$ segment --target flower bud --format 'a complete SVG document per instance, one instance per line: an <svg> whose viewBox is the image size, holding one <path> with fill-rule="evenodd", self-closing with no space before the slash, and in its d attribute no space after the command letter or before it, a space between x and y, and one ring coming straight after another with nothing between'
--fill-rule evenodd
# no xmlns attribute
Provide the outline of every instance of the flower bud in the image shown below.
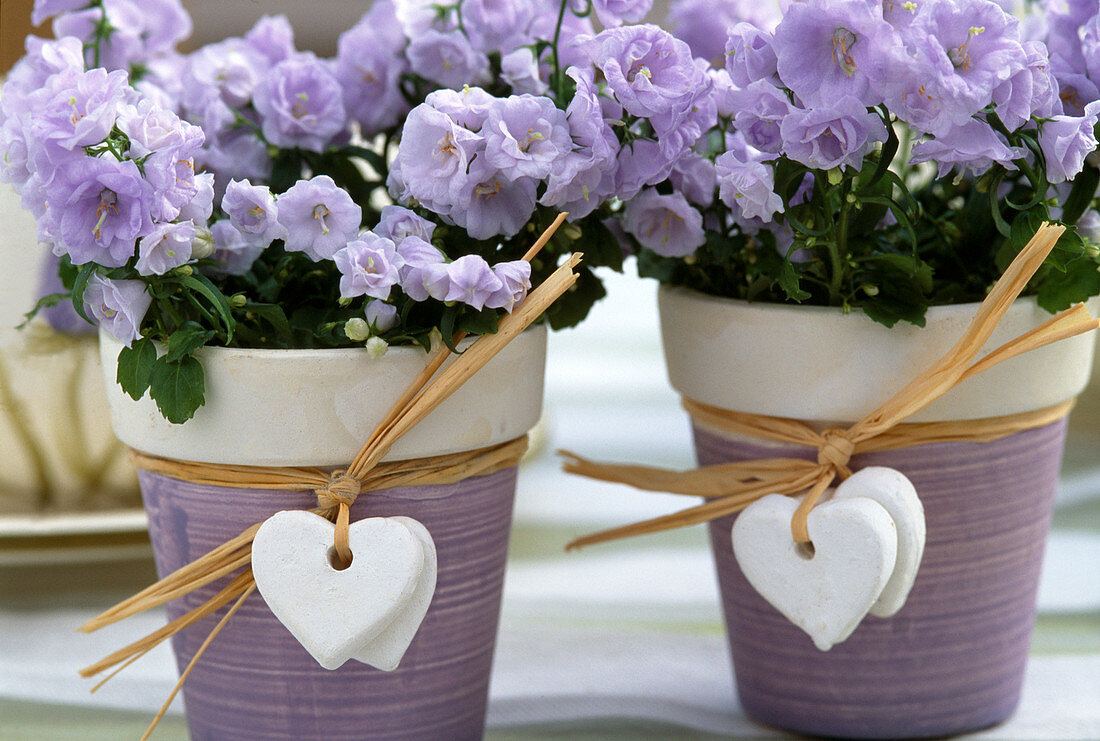
<svg viewBox="0 0 1100 741"><path fill-rule="evenodd" d="M228 304L233 308L243 308L247 303L247 297L243 294L236 294L228 298Z"/></svg>
<svg viewBox="0 0 1100 741"><path fill-rule="evenodd" d="M209 257L214 254L215 248L214 238L211 231L203 228L199 228L192 242L192 259L204 259Z"/></svg>
<svg viewBox="0 0 1100 741"><path fill-rule="evenodd" d="M385 355L389 346L386 341L379 337L375 336L370 338L366 343L366 349L370 357L375 358L379 358Z"/></svg>
<svg viewBox="0 0 1100 741"><path fill-rule="evenodd" d="M365 319L354 317L346 321L344 328L345 335L351 340L355 342L360 342L366 340L370 337L370 328Z"/></svg>

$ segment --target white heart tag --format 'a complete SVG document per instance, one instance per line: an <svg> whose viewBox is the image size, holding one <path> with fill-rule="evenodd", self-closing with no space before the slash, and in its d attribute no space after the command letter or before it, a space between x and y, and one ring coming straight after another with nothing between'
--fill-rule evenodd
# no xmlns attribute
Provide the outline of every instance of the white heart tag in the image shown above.
<svg viewBox="0 0 1100 741"><path fill-rule="evenodd" d="M437 576L437 552L432 538L427 529L418 521L407 517L392 517L391 520L402 523L419 541L423 549L424 559L420 577L409 600L389 625L361 650L353 656L356 660L385 671L396 669L423 621L435 591Z"/></svg>
<svg viewBox="0 0 1100 741"><path fill-rule="evenodd" d="M339 571L329 563L335 525L310 511L280 511L264 522L257 532L252 545L252 570L258 589L276 617L325 669L334 669L361 652L394 621L416 591L424 566L424 549L420 540L402 523L389 518L368 518L350 524L349 543L353 556L351 565Z"/></svg>
<svg viewBox="0 0 1100 741"><path fill-rule="evenodd" d="M895 567L897 538L891 518L882 506L869 499L849 499L819 503L808 515L806 527L814 549L794 543L790 530L790 523L800 500L772 493L752 503L739 514L732 529L733 550L744 575L757 592L789 620L809 635L818 649L824 651L847 638L858 625L882 591Z"/></svg>
<svg viewBox="0 0 1100 741"><path fill-rule="evenodd" d="M897 534L897 558L893 572L883 591L869 612L877 617L885 618L896 614L904 604L915 580L922 559L926 536L926 527L923 506L914 487L907 477L899 471L886 467L869 467L858 471L838 486L833 496L833 500L859 498L873 499L886 510L894 522Z"/></svg>

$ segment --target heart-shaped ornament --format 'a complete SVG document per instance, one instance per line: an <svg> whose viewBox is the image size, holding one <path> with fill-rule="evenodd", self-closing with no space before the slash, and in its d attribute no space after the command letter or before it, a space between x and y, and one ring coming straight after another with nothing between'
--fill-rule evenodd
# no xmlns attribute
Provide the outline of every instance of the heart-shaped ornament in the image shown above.
<svg viewBox="0 0 1100 741"><path fill-rule="evenodd" d="M898 539L891 518L883 507L868 498L821 502L808 514L807 527L813 549L793 542L789 526L800 500L773 493L758 500L739 513L732 530L733 550L742 571L753 588L777 610L810 636L818 649L824 651L847 638L858 625L879 596L894 570Z"/></svg>
<svg viewBox="0 0 1100 741"><path fill-rule="evenodd" d="M896 614L904 604L913 585L922 559L926 537L926 526L923 506L914 487L907 477L899 471L886 467L868 467L857 472L839 485L833 495L833 500L860 498L872 499L883 507L893 520L897 534L897 557L893 572L881 594L869 611L873 616L885 618Z"/></svg>
<svg viewBox="0 0 1100 741"><path fill-rule="evenodd" d="M385 671L396 669L423 621L435 590L437 578L437 551L429 532L419 521L405 517L394 517L389 519L404 524L422 545L424 556L424 561L420 577L409 600L389 625L352 658Z"/></svg>
<svg viewBox="0 0 1100 741"><path fill-rule="evenodd" d="M257 532L252 545L252 569L256 585L274 615L325 669L334 669L363 652L405 610L421 581L425 558L424 546L405 524L393 518L368 518L349 525L349 545L353 555L352 562L346 569L335 569L330 560L335 525L310 511L280 511L263 523Z"/></svg>

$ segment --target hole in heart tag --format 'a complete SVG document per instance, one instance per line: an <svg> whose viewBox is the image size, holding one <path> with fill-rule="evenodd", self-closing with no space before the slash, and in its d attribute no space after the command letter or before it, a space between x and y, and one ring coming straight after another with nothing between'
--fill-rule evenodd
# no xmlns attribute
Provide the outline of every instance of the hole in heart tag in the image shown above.
<svg viewBox="0 0 1100 741"><path fill-rule="evenodd" d="M395 670L423 621L437 584L437 554L431 536L421 523L407 517L369 518L349 524L346 542L354 556L344 568L333 544L337 526L317 514L298 510L278 512L260 526L253 541L251 563L256 586L274 615L324 668L335 669L351 658L387 671Z"/></svg>
<svg viewBox="0 0 1100 741"><path fill-rule="evenodd" d="M912 586L923 552L925 532L923 508L910 482L898 470L874 466L855 473L810 511L805 523L811 541L797 544L791 537L790 525L801 500L777 494L767 495L742 510L734 524L731 537L735 556L747 580L764 599L812 638L816 646L823 651L846 639L869 612L884 618L900 610Z"/></svg>
<svg viewBox="0 0 1100 741"><path fill-rule="evenodd" d="M346 562L341 556L336 547L333 546L328 549L327 553L328 561L333 570L340 571L344 570L350 567L354 557L354 553Z"/></svg>

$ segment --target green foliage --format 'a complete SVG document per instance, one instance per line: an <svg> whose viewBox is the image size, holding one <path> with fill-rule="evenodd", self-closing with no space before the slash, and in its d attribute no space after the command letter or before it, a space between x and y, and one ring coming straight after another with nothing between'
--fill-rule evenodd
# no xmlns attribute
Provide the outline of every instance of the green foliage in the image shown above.
<svg viewBox="0 0 1100 741"><path fill-rule="evenodd" d="M939 178L926 171L932 165L910 166L908 132L890 126L888 139L866 158L861 169L818 171L781 156L775 163L775 192L783 199L784 211L776 216L777 229L763 228L748 236L737 224L730 209L718 198L704 210L704 223L729 225L723 229L707 231L706 243L687 259L666 259L642 248L638 257L639 274L714 295L757 301L805 303L859 310L878 322L891 327L900 321L922 326L929 305L979 301L1045 220L1067 225L1066 233L1026 289L1045 308L1053 312L1100 293L1100 250L1081 238L1073 224L1088 210L1095 207L1100 170L1088 163L1060 205L1047 179L1033 129L1005 134L1011 145L1033 152L1031 157L1015 161L1011 170L997 163L979 178L950 175ZM707 154L713 157L723 150L718 140ZM786 244L776 245L776 234L786 233ZM891 114L880 106L880 114L889 122Z"/></svg>
<svg viewBox="0 0 1100 741"><path fill-rule="evenodd" d="M193 355L185 355L171 363L166 356L159 357L152 365L149 382L150 396L156 403L158 409L169 422L181 424L192 418L199 407L204 404L204 375L201 363Z"/></svg>
<svg viewBox="0 0 1100 741"><path fill-rule="evenodd" d="M129 348L123 348L118 357L116 380L125 392L136 401L143 397L150 385L154 365L157 360L157 351L153 341L143 338L133 342Z"/></svg>

